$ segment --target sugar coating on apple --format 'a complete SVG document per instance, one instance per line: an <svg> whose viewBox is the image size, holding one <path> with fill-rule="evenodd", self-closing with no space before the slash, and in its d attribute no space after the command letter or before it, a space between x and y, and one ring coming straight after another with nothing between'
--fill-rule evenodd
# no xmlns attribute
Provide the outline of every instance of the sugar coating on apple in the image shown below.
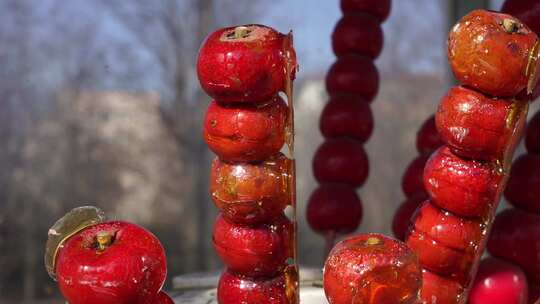
<svg viewBox="0 0 540 304"><path fill-rule="evenodd" d="M341 183L350 185L354 187L359 187L366 181L369 171L369 165L367 156L362 144L355 140L344 138L338 139L327 139L317 150L313 159L313 169L314 175L319 183Z"/></svg>
<svg viewBox="0 0 540 304"><path fill-rule="evenodd" d="M350 237L340 242L332 250L324 266L323 283L326 296L330 304L339 304L362 303L366 304L395 303L411 304L417 303L421 286L421 269L415 255L406 245L401 242L379 234L363 234Z"/></svg>
<svg viewBox="0 0 540 304"><path fill-rule="evenodd" d="M527 304L528 292L527 280L523 271L518 267L505 261L493 258L486 258L481 261L479 266L478 271L469 293L468 304Z"/></svg>
<svg viewBox="0 0 540 304"><path fill-rule="evenodd" d="M503 175L499 167L494 163L462 158L453 153L448 146L444 146L436 151L427 162L424 171L424 184L428 193L431 197L433 203L443 209L461 216L470 217L485 217L494 203L499 185L503 177Z"/></svg>
<svg viewBox="0 0 540 304"><path fill-rule="evenodd" d="M404 193L408 198L416 196L427 196L423 181L423 174L425 165L429 156L427 155L420 155L413 160L407 167L402 179L402 189Z"/></svg>
<svg viewBox="0 0 540 304"><path fill-rule="evenodd" d="M440 276L425 269L422 269L422 281L421 298L422 304L452 304L461 303L462 300L463 288L457 281L447 277Z"/></svg>
<svg viewBox="0 0 540 304"><path fill-rule="evenodd" d="M465 157L484 160L490 160L500 158L505 151L505 147L513 133L512 127L507 123L511 115L515 115L516 106L511 100L491 98L471 89L461 86L457 86L450 89L440 102L435 118L438 131L443 140L451 147L455 153Z"/></svg>
<svg viewBox="0 0 540 304"><path fill-rule="evenodd" d="M360 97L369 102L373 101L379 90L379 73L372 59L366 56L355 54L348 54L338 58L336 62L331 66L326 77L326 88L329 95L350 94Z"/></svg>
<svg viewBox="0 0 540 304"><path fill-rule="evenodd" d="M283 211L290 202L289 189L292 167L292 161L280 153L279 153L262 162L256 163L231 163L223 161L217 158L213 161L210 174L210 192L212 200L225 217L232 222L247 225L267 223L282 215Z"/></svg>
<svg viewBox="0 0 540 304"><path fill-rule="evenodd" d="M223 160L242 162L263 160L280 151L285 142L285 132L288 114L288 107L281 97L275 96L263 103L254 105L250 104L235 106L220 103L215 101L211 102L205 115L203 131L204 138L210 149Z"/></svg>
<svg viewBox="0 0 540 304"><path fill-rule="evenodd" d="M285 279L283 275L272 278L252 278L236 274L230 271L225 271L221 276L218 284L217 295L218 303L223 304L263 303L266 304L290 304L290 303L287 297Z"/></svg>
<svg viewBox="0 0 540 304"><path fill-rule="evenodd" d="M372 134L374 125L374 120L371 108L367 102L360 97L352 95L336 95L330 97L329 101L325 106L320 117L320 129L322 133L326 138L346 137L352 138L361 142L365 142Z"/></svg>
<svg viewBox="0 0 540 304"><path fill-rule="evenodd" d="M230 271L244 275L254 277L270 277L275 275L285 267L287 259L291 256L290 245L292 234L292 224L283 214L282 217L275 219L272 224L262 224L255 226L245 226L229 222L223 216L218 216L214 227L213 238L214 247L223 262Z"/></svg>
<svg viewBox="0 0 540 304"><path fill-rule="evenodd" d="M409 198L403 203L400 206L396 211L393 218L392 225L392 230L395 237L404 242L410 226L412 224L411 220L413 215L417 209L425 200L425 196L420 195Z"/></svg>
<svg viewBox="0 0 540 304"><path fill-rule="evenodd" d="M439 148L444 144L436 128L435 119L434 115L428 118L422 125L417 133L416 142L417 151L421 154L430 154Z"/></svg>
<svg viewBox="0 0 540 304"><path fill-rule="evenodd" d="M332 36L332 45L334 53L338 56L342 56L351 53L358 53L373 58L377 58L382 50L383 42L383 32L380 23L375 16L365 13L345 14L337 23Z"/></svg>
<svg viewBox="0 0 540 304"><path fill-rule="evenodd" d="M519 157L513 162L506 188L504 194L508 202L517 208L540 214L540 154L524 154Z"/></svg>
<svg viewBox="0 0 540 304"><path fill-rule="evenodd" d="M280 91L284 91L287 80L287 64L291 63L293 71L289 76L293 79L296 62L294 51L291 46L292 38L264 25L251 24L242 26L222 28L209 35L200 49L197 64L197 72L201 86L206 93L220 102L235 103L241 103L246 102L251 103L264 101L269 99Z"/></svg>
<svg viewBox="0 0 540 304"><path fill-rule="evenodd" d="M363 212L362 203L353 187L343 184L322 184L312 193L309 199L306 214L307 221L312 229L316 232L323 234L333 232L340 234L346 234L352 232L357 229L361 221Z"/></svg>
<svg viewBox="0 0 540 304"><path fill-rule="evenodd" d="M391 0L341 0L341 9L344 14L357 13L367 13L376 17L382 22L382 21L386 20L390 13L391 9Z"/></svg>
<svg viewBox="0 0 540 304"><path fill-rule="evenodd" d="M453 27L448 39L448 58L455 76L463 84L493 96L514 96L531 85L529 81L536 76L536 63L538 37L529 28L516 18L509 15L483 10L475 10L466 15ZM531 63L533 57L535 62Z"/></svg>
<svg viewBox="0 0 540 304"><path fill-rule="evenodd" d="M63 245L58 252L56 267L56 274L61 292L70 304L119 303L136 303L145 304L154 299L164 283L166 276L166 259L163 247L154 235L141 227L130 223L118 221L113 221L98 224L88 227L69 238Z"/></svg>

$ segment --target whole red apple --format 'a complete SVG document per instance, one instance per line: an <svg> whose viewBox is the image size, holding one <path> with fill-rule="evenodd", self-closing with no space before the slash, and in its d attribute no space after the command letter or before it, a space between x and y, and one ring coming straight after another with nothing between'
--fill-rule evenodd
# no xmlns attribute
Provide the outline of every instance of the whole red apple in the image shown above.
<svg viewBox="0 0 540 304"><path fill-rule="evenodd" d="M402 241L405 241L405 238L411 224L411 219L413 215L417 209L425 200L425 196L419 195L421 196L417 196L409 198L403 203L399 207L394 215L392 225L392 230L396 238Z"/></svg>
<svg viewBox="0 0 540 304"><path fill-rule="evenodd" d="M411 162L408 166L403 176L401 186L402 184L402 189L407 198L415 196L427 196L423 181L423 174L425 165L429 156L427 155L420 155Z"/></svg>
<svg viewBox="0 0 540 304"><path fill-rule="evenodd" d="M528 296L528 289L526 277L522 270L518 267L505 261L493 258L486 258L481 261L475 280L469 293L469 304L526 304Z"/></svg>
<svg viewBox="0 0 540 304"><path fill-rule="evenodd" d="M421 286L421 269L415 255L406 245L401 242L379 234L364 234L350 237L337 244L330 253L324 267L323 283L326 296L330 304L348 304L352 303L375 304L389 304L393 303L416 304Z"/></svg>
<svg viewBox="0 0 540 304"><path fill-rule="evenodd" d="M463 287L456 281L450 278L440 276L425 269L422 269L422 279L423 283L421 293L422 304L454 304L459 303L463 298Z"/></svg>
<svg viewBox="0 0 540 304"><path fill-rule="evenodd" d="M371 135L373 130L373 116L372 111L368 103L360 97L352 95L336 95L330 97L329 101L324 108L320 117L320 129L322 133L326 138L345 137L350 137L364 143Z"/></svg>
<svg viewBox="0 0 540 304"><path fill-rule="evenodd" d="M434 115L432 115L423 123L421 127L417 133L416 141L416 145L417 149L420 154L430 154L439 148L444 144L436 128L435 119Z"/></svg>
<svg viewBox="0 0 540 304"><path fill-rule="evenodd" d="M146 230L134 224L118 221L95 224L71 236L58 250L56 264L56 276L62 293L70 304L150 304L163 285L166 275L166 259L163 247L155 236Z"/></svg>
<svg viewBox="0 0 540 304"><path fill-rule="evenodd" d="M292 46L286 48L288 36L280 33L270 27L254 24L241 26L222 28L209 35L200 49L197 64L198 75L201 86L208 95L221 102L233 103L248 102L252 103L268 100L279 92L284 90L287 79L286 67L289 60L293 70L290 76L294 79L295 57Z"/></svg>
<svg viewBox="0 0 540 304"><path fill-rule="evenodd" d="M332 35L332 45L334 52L338 57L350 53L356 53L368 56L372 58L377 58L382 50L383 40L383 32L380 23L375 16L365 13L357 13L353 14L346 14L339 20Z"/></svg>
<svg viewBox="0 0 540 304"><path fill-rule="evenodd" d="M513 162L508 181L504 194L508 202L514 206L535 213L540 213L540 154L523 154Z"/></svg>
<svg viewBox="0 0 540 304"><path fill-rule="evenodd" d="M348 54L338 58L336 62L332 65L327 74L326 79L326 87L329 95L350 94L358 96L369 102L373 101L379 89L379 76L378 71L371 58L356 54Z"/></svg>
<svg viewBox="0 0 540 304"><path fill-rule="evenodd" d="M274 278L251 278L236 274L226 270L221 276L218 284L217 293L217 299L220 304L288 304L292 303L288 300L286 292L285 279L283 275L278 276Z"/></svg>
<svg viewBox="0 0 540 304"><path fill-rule="evenodd" d="M378 18L382 22L387 18L390 13L391 7L391 0L341 0L341 9L344 14L364 12L372 15Z"/></svg>

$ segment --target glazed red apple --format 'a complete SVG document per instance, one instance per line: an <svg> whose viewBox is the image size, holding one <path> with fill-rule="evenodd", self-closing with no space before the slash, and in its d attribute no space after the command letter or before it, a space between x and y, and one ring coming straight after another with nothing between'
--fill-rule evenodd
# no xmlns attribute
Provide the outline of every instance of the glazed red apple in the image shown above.
<svg viewBox="0 0 540 304"><path fill-rule="evenodd" d="M461 216L476 217L482 217L486 215L490 208L494 204L500 182L503 176L492 163L460 158L452 152L449 148L445 146L437 150L430 158L426 164L424 172L424 182L427 192L432 197L432 202L441 208Z"/></svg>
<svg viewBox="0 0 540 304"><path fill-rule="evenodd" d="M407 233L411 224L411 219L413 215L421 203L425 201L425 196L416 196L407 199L396 211L393 218L392 226L392 230L396 238L402 241L404 241Z"/></svg>
<svg viewBox="0 0 540 304"><path fill-rule="evenodd" d="M230 271L251 277L272 276L282 270L285 265L287 259L290 255L289 244L292 231L292 225L288 219L283 215L282 217L275 219L272 224L262 224L255 226L244 226L228 222L223 216L218 216L214 227L213 240L214 246L217 253Z"/></svg>
<svg viewBox="0 0 540 304"><path fill-rule="evenodd" d="M221 304L242 304L246 303L275 304L290 304L286 294L285 281L284 277L281 275L274 278L250 278L233 273L229 271L225 271L221 276L218 284L217 293L218 302Z"/></svg>
<svg viewBox="0 0 540 304"><path fill-rule="evenodd" d="M348 304L352 303L375 304L388 304L392 303L417 304L419 291L421 287L421 269L413 252L403 243L379 234L364 234L350 237L340 242L332 249L324 267L323 283L326 296L330 304Z"/></svg>
<svg viewBox="0 0 540 304"><path fill-rule="evenodd" d="M514 206L531 212L540 213L540 154L524 154L518 158L513 162L505 193L505 198Z"/></svg>
<svg viewBox="0 0 540 304"><path fill-rule="evenodd" d="M528 278L534 282L540 282L540 246L540 215L526 212L518 209L507 209L497 215L493 224L492 231L488 243L488 249L491 255L514 263L520 266L525 272Z"/></svg>
<svg viewBox="0 0 540 304"><path fill-rule="evenodd" d="M371 135L373 130L373 115L369 104L360 98L353 95L337 95L331 97L322 112L320 119L320 129L322 133L326 138L345 137L350 137L364 143Z"/></svg>
<svg viewBox="0 0 540 304"><path fill-rule="evenodd" d="M527 282L525 275L519 267L501 260L492 258L488 258L481 261L475 280L469 293L469 304L483 304L487 303L494 304L526 304L528 291Z"/></svg>
<svg viewBox="0 0 540 304"><path fill-rule="evenodd" d="M242 26L222 28L209 35L200 49L197 64L197 72L201 86L206 93L220 102L235 103L247 102L252 103L268 100L279 92L285 90L287 60L291 60L294 69L295 63L293 47L287 47L289 37L267 26L252 24ZM294 78L293 72L290 78Z"/></svg>
<svg viewBox="0 0 540 304"><path fill-rule="evenodd" d="M465 16L455 25L450 33L448 41L448 58L455 76L463 84L493 96L515 96L527 87L531 70L526 70L529 63L529 55L538 39L535 33L517 19L510 15L482 10L475 10Z"/></svg>
<svg viewBox="0 0 540 304"><path fill-rule="evenodd" d="M463 287L456 281L446 277L441 276L424 269L422 271L422 279L423 283L421 291L421 296L422 304L453 304L460 303Z"/></svg>
<svg viewBox="0 0 540 304"><path fill-rule="evenodd" d="M369 172L368 159L361 143L354 140L342 138L343 139L328 139L319 147L315 154L313 161L313 169L314 175L319 183L342 183L357 187L361 186L366 180Z"/></svg>
<svg viewBox="0 0 540 304"><path fill-rule="evenodd" d="M280 215L289 203L289 185L292 167L291 161L280 153L260 163L233 163L225 162L217 158L213 161L210 176L210 189L211 197L216 206L226 218L233 222L248 225L269 222Z"/></svg>
<svg viewBox="0 0 540 304"><path fill-rule="evenodd" d="M372 59L366 56L354 54L349 54L339 57L337 60L330 68L326 77L326 88L330 96L341 94L351 94L360 97L369 102L371 102L375 97L379 88L379 75L377 69L374 64Z"/></svg>
<svg viewBox="0 0 540 304"><path fill-rule="evenodd" d="M306 218L311 228L318 233L335 232L340 234L344 234L352 232L358 228L362 218L362 204L354 188L348 185L340 184L322 184L312 193L307 205Z"/></svg>
<svg viewBox="0 0 540 304"><path fill-rule="evenodd" d="M156 302L149 304L175 304L173 300L165 293L164 292L160 292L158 295Z"/></svg>
<svg viewBox="0 0 540 304"><path fill-rule="evenodd" d="M417 133L416 141L416 145L417 149L420 154L430 154L439 148L444 144L436 128L435 120L435 116L430 116L422 125L420 129Z"/></svg>
<svg viewBox="0 0 540 304"><path fill-rule="evenodd" d="M136 225L119 221L112 221L98 224L88 227L69 238L60 249L57 255L56 268L56 274L61 292L70 304L93 304L97 303L108 304L149 304L162 287L166 276L166 260L163 247L155 236L146 230Z"/></svg>
<svg viewBox="0 0 540 304"><path fill-rule="evenodd" d="M345 14L363 12L370 14L378 18L382 22L387 18L390 13L391 7L391 0L341 0L341 8L343 13Z"/></svg>
<svg viewBox="0 0 540 304"><path fill-rule="evenodd" d="M407 168L403 176L402 181L402 189L408 199L409 198L415 196L427 196L423 181L423 174L425 165L429 156L427 155L420 155L411 162Z"/></svg>
<svg viewBox="0 0 540 304"><path fill-rule="evenodd" d="M232 161L258 161L263 160L280 151L285 141L285 129L288 113L288 107L280 96L275 96L265 103L253 105L230 106L214 101L209 105L204 121L204 138L210 149L223 160Z"/></svg>
<svg viewBox="0 0 540 304"><path fill-rule="evenodd" d="M352 14L346 14L339 20L332 35L332 45L334 53L339 57L351 53L356 53L368 56L372 58L377 58L382 50L383 40L383 32L380 23L375 16L365 13L356 13Z"/></svg>
<svg viewBox="0 0 540 304"><path fill-rule="evenodd" d="M457 86L450 89L440 102L435 118L438 131L443 140L451 147L455 153L465 157L487 160L494 159L503 155L506 145L513 134L512 130L507 125L507 119L513 111L514 106L512 102L504 99L490 98L476 91L461 86Z"/></svg>
<svg viewBox="0 0 540 304"><path fill-rule="evenodd" d="M526 132L525 137L525 146L528 152L538 154L540 154L540 110L532 118L528 123Z"/></svg>

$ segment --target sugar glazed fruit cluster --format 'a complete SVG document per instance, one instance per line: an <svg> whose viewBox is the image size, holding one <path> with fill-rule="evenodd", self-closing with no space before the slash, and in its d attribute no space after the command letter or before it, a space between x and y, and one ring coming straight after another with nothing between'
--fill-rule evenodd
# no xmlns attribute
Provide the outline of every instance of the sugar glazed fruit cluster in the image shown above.
<svg viewBox="0 0 540 304"><path fill-rule="evenodd" d="M296 64L291 35L284 35L271 28L261 25L246 25L221 29L209 35L200 50L197 65L198 76L203 90L214 99L209 106L204 119L204 138L209 147L218 157L212 163L210 177L210 195L220 213L215 223L213 235L213 243L217 253L227 268L220 278L218 289L218 302L222 304L243 303L296 303L298 280L295 258L295 223L283 213L289 205L294 204L294 161L280 152L286 142L292 150L292 81L295 76ZM287 94L287 102L279 95L280 91Z"/></svg>

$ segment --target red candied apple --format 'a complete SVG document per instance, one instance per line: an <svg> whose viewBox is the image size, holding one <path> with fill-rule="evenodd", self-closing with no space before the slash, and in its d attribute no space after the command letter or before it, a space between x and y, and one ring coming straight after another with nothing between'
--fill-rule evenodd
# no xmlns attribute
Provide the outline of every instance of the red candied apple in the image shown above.
<svg viewBox="0 0 540 304"><path fill-rule="evenodd" d="M218 284L217 293L218 302L221 304L244 304L248 303L267 304L290 304L286 294L285 279L282 275L274 278L249 278L226 270L221 276Z"/></svg>
<svg viewBox="0 0 540 304"><path fill-rule="evenodd" d="M486 258L481 261L479 266L477 275L469 293L469 304L526 304L528 290L526 277L522 270L518 267L502 260L491 258Z"/></svg>
<svg viewBox="0 0 540 304"><path fill-rule="evenodd" d="M389 16L391 8L391 0L341 0L341 8L343 13L345 14L363 12L370 14L378 18L381 22L385 20Z"/></svg>
<svg viewBox="0 0 540 304"><path fill-rule="evenodd" d="M420 129L417 133L416 141L416 145L417 149L420 154L430 154L439 148L444 144L436 128L435 119L434 115L432 115L423 123Z"/></svg>
<svg viewBox="0 0 540 304"><path fill-rule="evenodd" d="M362 218L362 204L354 188L348 185L340 184L322 184L312 193L307 205L306 216L307 220L311 228L318 233L334 232L342 234L346 234L352 232L358 228Z"/></svg>
<svg viewBox="0 0 540 304"><path fill-rule="evenodd" d="M524 154L518 158L513 162L505 193L505 197L509 203L518 208L526 210L530 212L540 213L540 154Z"/></svg>
<svg viewBox="0 0 540 304"><path fill-rule="evenodd" d="M330 304L348 304L352 303L375 304L391 304L395 303L410 304L416 304L421 286L421 269L415 255L406 245L401 242L379 234L363 234L350 237L338 243L331 251L324 267L323 283L326 296Z"/></svg>
<svg viewBox="0 0 540 304"><path fill-rule="evenodd" d="M427 192L432 198L432 202L436 205L446 210L461 216L476 217L482 217L486 215L492 205L496 203L495 200L499 183L503 176L499 172L495 165L491 163L461 158L453 153L449 148L445 146L437 150L430 158L426 164L424 172L424 182Z"/></svg>
<svg viewBox="0 0 540 304"><path fill-rule="evenodd" d="M295 64L294 51L291 47L286 50L285 45L290 44L290 37L280 33L270 27L254 24L242 26L223 28L216 31L208 36L200 49L197 64L197 72L201 86L206 93L220 102L235 103L247 102L251 103L268 100L279 92L285 90L287 60L292 60L293 69ZM293 73L290 78L295 78Z"/></svg>
<svg viewBox="0 0 540 304"><path fill-rule="evenodd" d="M275 219L273 224L262 224L255 226L244 226L228 222L223 216L218 216L214 227L213 240L215 250L229 270L243 275L255 277L262 276L270 276L274 275L283 269L289 256L289 244L292 231L292 223L284 215Z"/></svg>
<svg viewBox="0 0 540 304"><path fill-rule="evenodd" d="M514 16L524 23L533 31L538 35L540 32L540 2L536 0L506 0L502 6L501 11L510 15Z"/></svg>
<svg viewBox="0 0 540 304"><path fill-rule="evenodd" d="M394 215L392 225L392 230L397 239L404 241L407 233L411 224L411 219L413 215L421 203L425 201L425 196L419 195L421 196L417 196L409 198L397 209Z"/></svg>
<svg viewBox="0 0 540 304"><path fill-rule="evenodd" d="M175 304L173 300L170 298L171 297L164 292L162 290L158 295L156 302L150 303L148 304Z"/></svg>
<svg viewBox="0 0 540 304"><path fill-rule="evenodd" d="M514 263L520 266L525 272L529 280L540 282L540 246L540 215L512 208L505 210L497 215L495 219L487 246L488 250L491 255Z"/></svg>
<svg viewBox="0 0 540 304"><path fill-rule="evenodd" d="M265 103L254 105L239 105L235 106L227 105L214 101L209 106L204 121L204 138L210 149L222 159L229 161L256 161L263 160L280 151L285 141L285 129L288 113L288 107L280 96L275 96Z"/></svg>
<svg viewBox="0 0 540 304"><path fill-rule="evenodd" d="M528 123L525 135L525 146L528 152L531 153L540 154L540 110L532 118Z"/></svg>
<svg viewBox="0 0 540 304"><path fill-rule="evenodd" d="M420 155L411 162L407 168L403 176L402 181L402 189L408 199L409 198L415 196L427 196L423 181L423 174L425 165L429 156L427 155Z"/></svg>
<svg viewBox="0 0 540 304"><path fill-rule="evenodd" d="M438 131L443 140L452 148L455 153L465 157L477 159L489 160L494 159L503 155L505 147L513 133L511 129L507 126L507 119L513 112L514 105L511 101L503 99L490 98L476 91L461 86L457 86L450 89L439 105L435 118Z"/></svg>
<svg viewBox="0 0 540 304"><path fill-rule="evenodd" d="M113 221L90 226L70 237L57 252L56 275L62 293L70 304L137 304L147 304L153 299L162 287L166 277L166 260L164 250L159 241L153 234L138 226L127 222Z"/></svg>
<svg viewBox="0 0 540 304"><path fill-rule="evenodd" d="M328 139L318 148L313 159L313 169L314 175L319 183L344 183L355 187L359 187L366 181L369 171L368 159L363 147L362 143L351 139L341 138L343 139Z"/></svg>
<svg viewBox="0 0 540 304"><path fill-rule="evenodd" d="M438 275L427 270L423 269L422 272L422 279L423 283L421 291L421 296L422 304L452 304L461 303L463 288L457 281Z"/></svg>
<svg viewBox="0 0 540 304"><path fill-rule="evenodd" d="M254 224L268 222L280 215L289 203L289 182L291 166L291 161L280 153L260 163L230 163L222 161L218 158L213 161L210 176L210 189L211 197L216 206L223 214L230 221L242 224Z"/></svg>
<svg viewBox="0 0 540 304"><path fill-rule="evenodd" d="M339 57L349 53L356 53L368 56L372 58L378 57L382 49L383 41L383 32L380 23L375 16L365 13L356 13L352 14L346 14L339 20L332 35L332 45L334 53Z"/></svg>
<svg viewBox="0 0 540 304"><path fill-rule="evenodd" d="M379 89L379 75L377 69L374 64L372 59L366 56L354 54L350 54L339 57L337 60L331 67L328 72L326 79L326 88L330 96L341 94L352 94L360 97L369 102L373 101Z"/></svg>
<svg viewBox="0 0 540 304"><path fill-rule="evenodd" d="M365 142L371 135L373 130L373 115L370 106L363 99L353 95L337 95L331 97L322 112L320 119L320 129L322 133L326 138L345 137L353 138L361 142Z"/></svg>
<svg viewBox="0 0 540 304"><path fill-rule="evenodd" d="M535 69L527 69L530 54L538 38L535 33L517 19L509 15L483 10L474 10L459 21L453 28L449 35L448 42L448 58L455 76L461 83L493 96L514 96L527 87L529 79Z"/></svg>

